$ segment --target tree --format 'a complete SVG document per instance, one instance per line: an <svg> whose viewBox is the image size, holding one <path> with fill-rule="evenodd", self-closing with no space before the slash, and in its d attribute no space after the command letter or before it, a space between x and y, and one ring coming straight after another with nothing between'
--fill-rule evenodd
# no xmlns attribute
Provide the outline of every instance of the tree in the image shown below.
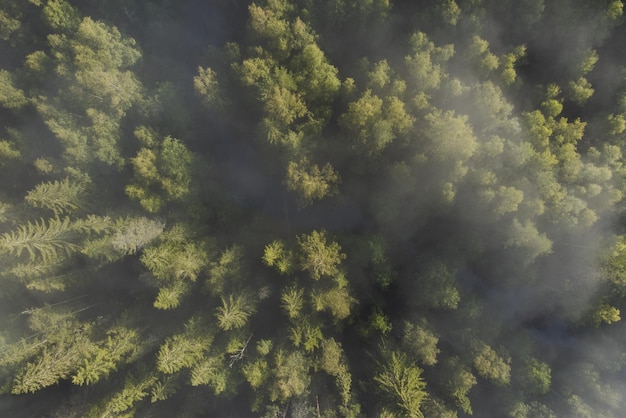
<svg viewBox="0 0 626 418"><path fill-rule="evenodd" d="M414 119L406 112L404 104L398 97L390 96L382 99L375 95L368 88L359 99L349 104L348 111L340 116L340 124L349 134L355 138L357 152L363 152L368 155L377 155L385 148L399 135L407 133L414 123ZM378 79L378 83L385 82Z"/></svg>
<svg viewBox="0 0 626 418"><path fill-rule="evenodd" d="M331 313L336 320L342 320L347 318L350 314L351 306L355 301L351 296L347 288L343 287L335 287L324 291L313 291L312 298L313 306L316 311L321 311L325 310Z"/></svg>
<svg viewBox="0 0 626 418"><path fill-rule="evenodd" d="M226 390L228 375L228 367L225 366L223 360L215 355L210 357L205 357L194 366L191 372L191 381L192 386L207 385L213 389L214 394L218 395Z"/></svg>
<svg viewBox="0 0 626 418"><path fill-rule="evenodd" d="M445 385L450 395L458 407L465 413L472 416L472 409L470 400L468 396L469 390L478 382L467 366L461 363L458 357L452 357L447 361L446 368L447 381Z"/></svg>
<svg viewBox="0 0 626 418"><path fill-rule="evenodd" d="M579 105L583 105L593 94L595 90L593 88L590 82L584 77L581 77L576 80L568 82L568 86L571 98L575 103Z"/></svg>
<svg viewBox="0 0 626 418"><path fill-rule="evenodd" d="M481 377L489 379L498 385L507 385L510 381L510 374L511 368L509 364L511 359L503 358L493 349L485 344L483 344L476 354L473 360L474 368Z"/></svg>
<svg viewBox="0 0 626 418"><path fill-rule="evenodd" d="M125 254L133 254L147 245L157 238L163 231L165 226L162 222L144 217L132 218L126 222L116 232L113 236L111 241L113 248Z"/></svg>
<svg viewBox="0 0 626 418"><path fill-rule="evenodd" d="M311 164L305 157L298 162L292 161L288 164L286 180L287 190L298 192L298 201L301 207L309 205L315 200L319 200L337 194L339 178L338 174L333 170L332 166L328 163L321 168L316 164Z"/></svg>
<svg viewBox="0 0 626 418"><path fill-rule="evenodd" d="M56 73L67 88L59 89L54 97L40 96L37 102L37 108L47 126L62 143L66 163L83 168L95 159L119 168L123 163L119 148L121 118L142 96L142 86L129 69L141 56L134 39L124 38L116 28L88 18L82 19L76 29L72 28L75 17L68 2L57 0L47 3L46 10L52 24L68 30L68 34L52 34L47 38L50 45L50 59ZM48 61L41 54L31 56L30 67L36 70Z"/></svg>
<svg viewBox="0 0 626 418"><path fill-rule="evenodd" d="M19 109L23 107L28 103L28 99L23 91L15 87L15 77L9 72L5 70L0 70L0 105L5 108L10 109Z"/></svg>
<svg viewBox="0 0 626 418"><path fill-rule="evenodd" d="M94 347L94 349L84 355L79 367L72 377L72 383L77 385L92 384L109 375L112 371L116 370L120 363L127 359L137 352L140 341L140 336L137 330L125 327L119 323L106 332L106 338L98 343L98 347Z"/></svg>
<svg viewBox="0 0 626 418"><path fill-rule="evenodd" d="M428 366L434 366L437 362L437 357L441 350L436 346L439 340L434 333L420 324L413 324L409 322L405 322L404 327L403 342L406 346L407 352L414 353L420 362Z"/></svg>
<svg viewBox="0 0 626 418"><path fill-rule="evenodd" d="M194 76L194 88L196 92L202 99L205 104L210 108L218 108L222 106L222 99L216 72L210 68L198 67L198 75Z"/></svg>
<svg viewBox="0 0 626 418"><path fill-rule="evenodd" d="M524 388L527 393L538 394L545 394L549 391L551 384L551 369L548 364L531 357L525 361L522 382Z"/></svg>
<svg viewBox="0 0 626 418"><path fill-rule="evenodd" d="M422 370L410 362L405 354L393 351L387 354L387 359L378 365L380 370L376 376L372 379L380 385L380 389L390 399L390 405L397 409L400 414L417 418L421 418L424 416L421 410L422 402L426 399L427 395L425 390L426 384L421 376Z"/></svg>
<svg viewBox="0 0 626 418"><path fill-rule="evenodd" d="M85 204L86 185L73 181L66 177L66 178L60 181L48 182L41 183L27 193L24 200L33 207L49 209L58 217L59 215L70 214L80 208Z"/></svg>
<svg viewBox="0 0 626 418"><path fill-rule="evenodd" d="M299 288L291 287L284 290L281 295L281 307L285 310L287 314L290 319L295 319L301 316L304 304L304 290Z"/></svg>
<svg viewBox="0 0 626 418"><path fill-rule="evenodd" d="M161 372L167 374L172 374L184 368L190 368L196 364L202 359L205 352L209 349L213 339L213 333L204 325L200 319L194 317L187 321L184 331L167 338L165 342L159 349L157 360L157 369Z"/></svg>
<svg viewBox="0 0 626 418"><path fill-rule="evenodd" d="M327 243L326 231L314 231L308 235L302 235L298 237L298 241L302 255L300 262L302 271L307 271L312 279L318 280L322 277L335 277L339 272L337 265L345 259L346 255L342 253L339 244L335 242Z"/></svg>
<svg viewBox="0 0 626 418"><path fill-rule="evenodd" d="M236 296L229 294L227 299L222 296L221 298L222 306L218 307L215 315L218 320L218 324L221 329L226 331L243 327L247 322L248 319L252 312L252 308L246 296L241 294Z"/></svg>
<svg viewBox="0 0 626 418"><path fill-rule="evenodd" d="M149 137L146 141L148 146L140 149L136 157L132 159L134 174L133 182L126 187L126 193L132 198L139 200L140 204L148 211L154 213L159 211L165 202L178 200L189 194L192 170L193 155L182 142L167 135L161 143L155 143L153 138ZM144 132L138 130L136 134L143 138Z"/></svg>
<svg viewBox="0 0 626 418"><path fill-rule="evenodd" d="M496 70L500 64L498 57L496 55L489 51L489 43L478 35L473 35L467 49L467 58L473 65L475 70L483 77L487 77L491 72Z"/></svg>
<svg viewBox="0 0 626 418"><path fill-rule="evenodd" d="M435 110L424 117L427 123L424 130L424 134L428 141L427 150L429 156L436 163L445 163L450 165L457 164L465 164L473 154L477 147L477 141L469 124L466 116L456 115L454 112L448 111Z"/></svg>
<svg viewBox="0 0 626 418"><path fill-rule="evenodd" d="M445 309L456 309L461 298L456 281L456 271L439 260L435 260L428 265L425 271L420 274L418 278L422 293L420 297L421 302L428 306Z"/></svg>
<svg viewBox="0 0 626 418"><path fill-rule="evenodd" d="M441 47L436 47L424 32L415 32L410 36L409 43L411 53L405 57L405 66L408 72L406 79L414 88L416 92L425 92L438 88L444 76L444 71L442 65L451 58L454 53L454 49L452 45L448 45Z"/></svg>
<svg viewBox="0 0 626 418"><path fill-rule="evenodd" d="M283 241L274 241L267 245L264 250L263 261L266 265L271 267L275 266L281 274L288 274L294 269L294 255L292 251L286 249Z"/></svg>
<svg viewBox="0 0 626 418"><path fill-rule="evenodd" d="M513 407L509 412L509 417L514 418L556 418L557 416L546 406L538 402L534 402L526 403L521 402L514 405Z"/></svg>
<svg viewBox="0 0 626 418"><path fill-rule="evenodd" d="M75 242L76 235L76 231L72 229L69 218L62 219L56 218L49 219L47 222L42 219L39 221L31 222L21 225L15 230L9 233L4 233L0 238L0 252L13 255L19 257L26 251L29 255L31 260L35 260L38 256L45 261L54 259L60 251L68 255L78 250L78 246Z"/></svg>
<svg viewBox="0 0 626 418"><path fill-rule="evenodd" d="M279 401L283 403L287 402L290 398L302 395L306 391L310 384L311 378L309 374L309 370L311 366L310 361L300 351L290 352L286 352L282 350L278 350L274 356L273 379L269 397L271 401Z"/></svg>
<svg viewBox="0 0 626 418"><path fill-rule="evenodd" d="M505 248L515 248L522 252L527 263L532 263L535 258L542 255L549 254L552 250L552 243L544 233L540 233L531 221L526 221L522 223L515 218L509 228L508 234L509 236L505 243Z"/></svg>
<svg viewBox="0 0 626 418"><path fill-rule="evenodd" d="M150 394L150 390L157 381L157 377L149 373L143 374L133 374L131 373L124 382L123 388L111 397L105 408L105 414L112 412L117 415L130 409L138 402L145 398ZM100 414L106 416L108 415Z"/></svg>
<svg viewBox="0 0 626 418"><path fill-rule="evenodd" d="M42 14L45 22L54 30L65 32L70 32L76 29L80 23L80 19L78 11L65 0L48 0L42 10Z"/></svg>

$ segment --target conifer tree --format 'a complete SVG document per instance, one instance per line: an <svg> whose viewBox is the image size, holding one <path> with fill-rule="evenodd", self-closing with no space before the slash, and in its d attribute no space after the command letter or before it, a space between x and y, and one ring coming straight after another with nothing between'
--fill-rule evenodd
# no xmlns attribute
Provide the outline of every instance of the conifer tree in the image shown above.
<svg viewBox="0 0 626 418"><path fill-rule="evenodd" d="M52 211L56 217L61 215L70 214L83 206L86 190L85 185L72 181L68 177L60 181L48 182L41 183L27 193L25 200L28 204L34 207L48 209Z"/></svg>
<svg viewBox="0 0 626 418"><path fill-rule="evenodd" d="M427 396L425 389L426 384L421 376L422 370L411 363L405 354L393 351L395 352L387 353L388 357L385 362L379 365L380 370L378 374L374 377L374 381L380 384L380 388L386 395L390 397L390 404L399 409L398 412L404 415L416 418L421 418L424 416L421 410L421 405Z"/></svg>

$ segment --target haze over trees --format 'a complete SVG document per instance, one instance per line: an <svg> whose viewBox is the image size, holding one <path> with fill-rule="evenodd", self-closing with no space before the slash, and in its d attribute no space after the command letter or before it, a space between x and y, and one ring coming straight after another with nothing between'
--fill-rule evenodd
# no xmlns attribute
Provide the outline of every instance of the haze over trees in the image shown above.
<svg viewBox="0 0 626 418"><path fill-rule="evenodd" d="M623 56L624 6L621 0L424 1L201 0L0 0L0 415L15 417L447 417L621 417L626 409L626 334L621 316L626 306L626 166L626 62Z"/></svg>

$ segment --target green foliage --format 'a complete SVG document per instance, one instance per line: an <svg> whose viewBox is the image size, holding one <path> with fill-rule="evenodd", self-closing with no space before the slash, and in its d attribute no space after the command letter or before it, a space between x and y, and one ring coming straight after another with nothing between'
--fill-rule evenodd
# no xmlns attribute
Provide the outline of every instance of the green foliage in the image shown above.
<svg viewBox="0 0 626 418"><path fill-rule="evenodd" d="M210 68L198 67L198 75L194 76L194 88L196 92L202 99L205 104L209 107L220 107L222 101L216 72Z"/></svg>
<svg viewBox="0 0 626 418"><path fill-rule="evenodd" d="M174 379L170 378L166 378L163 383L160 381L155 382L151 389L151 403L165 400L169 398L177 391L178 387Z"/></svg>
<svg viewBox="0 0 626 418"><path fill-rule="evenodd" d="M168 136L159 144L152 148L141 148L136 157L132 159L134 171L134 181L126 187L126 193L132 198L139 200L140 204L148 211L154 213L159 211L165 202L179 200L186 196L190 191L193 155L181 141Z"/></svg>
<svg viewBox="0 0 626 418"><path fill-rule="evenodd" d="M58 181L41 183L27 193L24 200L33 207L49 209L57 216L65 214L70 214L83 206L85 197L86 188L84 184L79 183L72 181L68 178Z"/></svg>
<svg viewBox="0 0 626 418"><path fill-rule="evenodd" d="M551 370L549 365L534 358L528 358L524 366L524 371L522 376L524 388L528 393L538 394L541 395L545 394L549 391L551 384Z"/></svg>
<svg viewBox="0 0 626 418"><path fill-rule="evenodd" d="M454 357L449 360L447 365L448 381L446 382L446 386L451 397L459 409L468 415L472 415L473 412L468 393L471 388L477 384L476 376L474 376L466 365L461 364L458 357Z"/></svg>
<svg viewBox="0 0 626 418"><path fill-rule="evenodd" d="M504 358L498 354L495 350L485 344L483 344L476 354L473 360L473 365L478 374L482 377L490 380L499 385L507 385L510 381L510 374L511 370L509 358Z"/></svg>
<svg viewBox="0 0 626 418"><path fill-rule="evenodd" d="M210 263L208 283L209 289L212 293L220 293L229 284L235 283L242 277L242 267L243 251L242 247L235 245L223 251L218 261Z"/></svg>
<svg viewBox="0 0 626 418"><path fill-rule="evenodd" d="M160 372L167 374L172 374L184 368L189 368L197 364L204 354L209 348L213 338L212 334L202 327L198 319L192 318L185 326L185 331L167 338L164 344L160 347L157 358L157 367Z"/></svg>
<svg viewBox="0 0 626 418"><path fill-rule="evenodd" d="M477 35L473 35L467 49L467 57L473 64L478 73L483 77L487 76L498 68L500 64L498 57L489 50L489 43L484 39Z"/></svg>
<svg viewBox="0 0 626 418"><path fill-rule="evenodd" d="M0 9L0 39L7 41L13 36L13 34L19 30L21 26L20 17L22 16L16 16L11 14L6 10Z"/></svg>
<svg viewBox="0 0 626 418"><path fill-rule="evenodd" d="M295 347L302 347L307 352L311 352L319 347L320 343L323 339L322 329L318 325L311 323L309 320L305 319L291 328L291 331L290 337Z"/></svg>
<svg viewBox="0 0 626 418"><path fill-rule="evenodd" d="M17 159L21 157L21 153L17 148L16 150L15 144L5 140L0 140L0 166L4 165L5 162L2 160L12 160Z"/></svg>
<svg viewBox="0 0 626 418"><path fill-rule="evenodd" d="M270 393L270 400L285 402L291 398L302 395L306 391L310 384L311 379L309 374L309 370L311 366L310 362L300 351L291 352L287 352L280 350L275 353L273 372L273 382Z"/></svg>
<svg viewBox="0 0 626 418"><path fill-rule="evenodd" d="M596 327L603 323L610 324L621 321L620 310L610 305L606 304L602 304L592 313L592 322Z"/></svg>
<svg viewBox="0 0 626 418"><path fill-rule="evenodd" d="M290 319L296 319L301 315L304 304L304 290L299 288L291 287L284 290L281 295L281 307L285 310L287 314Z"/></svg>
<svg viewBox="0 0 626 418"><path fill-rule="evenodd" d="M345 254L341 253L341 248L337 242L327 243L326 231L314 231L308 235L302 235L298 237L298 242L302 253L302 257L300 264L303 271L307 271L312 279L318 280L322 277L335 277L339 272L338 265L346 258Z"/></svg>
<svg viewBox="0 0 626 418"><path fill-rule="evenodd" d="M462 164L468 160L473 154L477 147L477 143L471 127L468 123L468 117L457 115L450 111L444 112L437 110L425 116L425 119L428 124L424 132L425 137L429 140L427 151L430 157L437 163L445 163Z"/></svg>
<svg viewBox="0 0 626 418"><path fill-rule="evenodd" d="M226 331L243 327L247 322L252 312L252 307L246 295L235 295L229 294L227 299L223 295L221 298L222 306L219 306L215 315L218 321L218 324L221 329Z"/></svg>
<svg viewBox="0 0 626 418"><path fill-rule="evenodd" d="M540 233L532 222L528 221L522 223L516 219L514 219L509 230L509 237L505 243L505 247L509 247L516 248L523 252L527 261L531 262L537 257L542 255L549 254L552 250L552 243L545 234Z"/></svg>
<svg viewBox="0 0 626 418"><path fill-rule="evenodd" d="M242 371L246 379L253 389L257 390L263 386L269 378L271 373L268 365L267 361L259 359L252 363L245 364L242 369Z"/></svg>
<svg viewBox="0 0 626 418"><path fill-rule="evenodd" d="M226 390L228 369L224 364L222 360L217 357L205 357L194 366L191 372L191 381L192 386L207 385L213 389L214 394L218 395Z"/></svg>
<svg viewBox="0 0 626 418"><path fill-rule="evenodd" d="M140 52L135 47L135 40L124 38L117 28L85 18L74 28L77 17L73 15L71 6L64 1L48 2L44 10L52 25L67 30L69 34L53 34L48 37L51 61L54 71L68 88L59 91L52 97L41 96L36 105L45 123L63 145L65 161L74 166L84 167L95 159L114 166L121 166L123 162L119 148L121 119L131 107L141 99L141 85L134 75L127 69L139 60ZM36 71L47 65L45 56L35 52L31 57L30 66ZM81 111L76 111L77 103Z"/></svg>
<svg viewBox="0 0 626 418"><path fill-rule="evenodd" d="M202 358L202 354L206 348L204 342L198 339L190 338L184 335L179 334L167 339L159 350L159 354L157 360L157 366L160 371L167 374L171 374L176 372L183 368L189 368L198 362Z"/></svg>
<svg viewBox="0 0 626 418"><path fill-rule="evenodd" d="M383 313L380 309L375 309L370 316L368 324L370 328L383 334L383 335L389 333L394 328L388 316Z"/></svg>
<svg viewBox="0 0 626 418"><path fill-rule="evenodd" d="M421 376L422 370L410 362L405 354L393 351L395 352L388 353L388 357L384 363L379 364L380 372L372 378L380 385L380 389L390 398L390 406L398 409L398 413L410 417L421 418L424 416L421 410L422 402L427 398L427 393L425 390L426 384Z"/></svg>
<svg viewBox="0 0 626 418"><path fill-rule="evenodd" d="M298 195L298 201L301 207L309 205L314 201L335 195L338 191L339 176L328 162L321 168L316 164L312 164L305 158L297 162L290 161L287 168L286 185L288 190L295 191Z"/></svg>
<svg viewBox="0 0 626 418"><path fill-rule="evenodd" d="M140 341L139 333L135 330L120 326L116 326L107 332L107 337L84 358L79 368L72 377L72 383L77 385L92 384L97 382L104 377L107 377L111 372L116 370L119 363L125 358L130 356L135 353Z"/></svg>
<svg viewBox="0 0 626 418"><path fill-rule="evenodd" d="M18 109L23 107L29 102L23 91L15 87L15 77L9 72L5 70L0 70L0 105L7 109ZM0 22L2 16L0 14Z"/></svg>
<svg viewBox="0 0 626 418"><path fill-rule="evenodd" d="M347 318L350 314L351 305L354 301L347 288L333 288L323 291L317 291L312 294L312 305L316 311L329 311L336 320L342 320Z"/></svg>
<svg viewBox="0 0 626 418"><path fill-rule="evenodd" d="M127 378L122 389L111 398L108 403L106 409L116 414L119 414L132 408L134 404L140 401L149 395L151 387L156 383L157 377L149 375L144 376L131 376Z"/></svg>
<svg viewBox="0 0 626 418"><path fill-rule="evenodd" d="M322 354L319 367L330 375L333 376L337 376L341 371L344 366L342 365L344 353L341 344L336 341L332 338L323 341L321 345L322 350Z"/></svg>
<svg viewBox="0 0 626 418"><path fill-rule="evenodd" d="M521 402L514 405L514 406L509 413L509 417L514 418L556 418L557 416L549 408L542 404L537 402L525 403Z"/></svg>
<svg viewBox="0 0 626 418"><path fill-rule="evenodd" d="M461 14L461 10L455 0L446 0L440 3L438 8L441 15L445 23L455 26L458 22Z"/></svg>
<svg viewBox="0 0 626 418"><path fill-rule="evenodd" d="M421 363L428 366L434 366L437 362L437 357L441 350L436 346L439 340L433 332L419 324L412 324L408 322L405 322L404 327L403 342L406 346L406 352L413 353Z"/></svg>
<svg viewBox="0 0 626 418"><path fill-rule="evenodd" d="M584 77L581 77L576 80L569 82L568 86L571 98L577 105L582 105L594 94L594 90L590 82Z"/></svg>
<svg viewBox="0 0 626 418"><path fill-rule="evenodd" d="M405 63L408 73L407 81L413 85L417 92L428 91L439 87L445 72L442 65L451 58L454 53L454 49L453 45L448 45L441 47L436 47L424 32L415 32L410 36L409 43L410 54L405 57Z"/></svg>
<svg viewBox="0 0 626 418"><path fill-rule="evenodd" d="M30 260L34 260L39 257L45 261L55 259L60 252L69 255L77 250L78 246L75 244L76 232L71 228L70 219L66 217L62 219L56 218L49 219L47 222L42 219L40 221L30 222L21 225L15 230L9 233L4 233L0 238L0 252L20 257L25 252L29 254Z"/></svg>
<svg viewBox="0 0 626 418"><path fill-rule="evenodd" d="M285 244L281 241L274 241L265 246L263 258L263 262L268 266L272 267L276 267L281 274L289 274L294 268L294 257L293 253L285 248Z"/></svg>
<svg viewBox="0 0 626 418"><path fill-rule="evenodd" d="M171 282L183 280L195 281L199 274L206 264L206 252L202 245L194 242L177 242L173 240L163 242L157 246L152 246L144 249L140 259L143 265L158 279L164 282ZM150 234L144 237L142 241L155 236L161 227L158 222L150 221L147 225L151 227ZM124 248L127 248L130 244L127 239L124 243Z"/></svg>
<svg viewBox="0 0 626 418"><path fill-rule="evenodd" d="M79 14L77 10L64 0L48 0L42 10L44 20L53 30L68 32L75 30L78 26L80 22Z"/></svg>
<svg viewBox="0 0 626 418"><path fill-rule="evenodd" d="M427 306L431 306L436 308L449 309L456 309L461 299L459 291L456 284L456 271L451 268L440 261L433 261L424 272L418 277L422 287L423 295L419 297Z"/></svg>
<svg viewBox="0 0 626 418"><path fill-rule="evenodd" d="M190 288L188 284L181 281L176 282L159 287L159 291L154 301L153 306L158 309L167 310L174 309L180 306L181 303L184 296L189 292Z"/></svg>
<svg viewBox="0 0 626 418"><path fill-rule="evenodd" d="M357 142L356 149L370 155L377 155L385 148L399 135L407 133L414 123L414 119L406 111L404 103L398 97L392 96L382 99L375 95L368 88L359 99L349 104L348 111L341 116L340 124ZM386 82L378 79L378 84Z"/></svg>
<svg viewBox="0 0 626 418"><path fill-rule="evenodd" d="M615 20L622 16L623 14L623 8L624 6L622 1L620 0L613 0L608 6L606 14L609 19L611 20Z"/></svg>
<svg viewBox="0 0 626 418"><path fill-rule="evenodd" d="M211 2L207 10L228 28L216 46L204 48L184 35L207 24L180 1L147 1L0 0L0 167L4 181L0 183L0 385L4 409L23 404L25 415L115 417L160 415L219 416L230 411L240 415L317 417L404 416L452 418L461 415L509 417L622 416L623 394L619 383L624 357L621 316L626 294L626 239L621 235L624 221L626 103L621 54L613 54L623 28L623 1L590 2L567 0L391 2L387 0L258 0L241 9L232 1ZM378 363L363 356L381 350ZM544 342L545 338L567 340L566 345ZM45 388L73 384L71 391ZM538 34L552 41L538 45ZM487 392L495 401L479 402Z"/></svg>

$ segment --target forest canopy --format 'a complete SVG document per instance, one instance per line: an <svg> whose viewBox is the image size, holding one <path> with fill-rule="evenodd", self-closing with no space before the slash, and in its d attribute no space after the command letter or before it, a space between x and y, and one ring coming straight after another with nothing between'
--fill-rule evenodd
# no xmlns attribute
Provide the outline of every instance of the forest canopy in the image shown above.
<svg viewBox="0 0 626 418"><path fill-rule="evenodd" d="M474 0L470 1L314 0L0 0L0 415L15 417L469 417L503 418L621 417L626 409L626 327L620 316L626 305L626 60L622 51L626 27L622 0Z"/></svg>

